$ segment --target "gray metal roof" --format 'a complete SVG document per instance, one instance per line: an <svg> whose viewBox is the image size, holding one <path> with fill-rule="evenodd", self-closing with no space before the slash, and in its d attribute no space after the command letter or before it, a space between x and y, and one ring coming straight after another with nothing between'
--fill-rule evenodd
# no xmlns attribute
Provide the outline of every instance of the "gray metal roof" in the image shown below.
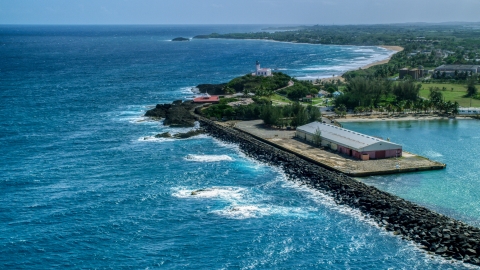
<svg viewBox="0 0 480 270"><path fill-rule="evenodd" d="M438 67L434 70L472 70L470 69L478 70L480 67L480 65L443 65Z"/></svg>
<svg viewBox="0 0 480 270"><path fill-rule="evenodd" d="M401 145L390 142L377 138L363 134L350 130L331 125L318 122L313 122L296 128L298 130L303 131L310 134L315 134L317 127L321 132L321 137L327 140L344 146L358 151L386 150L395 149L402 149Z"/></svg>

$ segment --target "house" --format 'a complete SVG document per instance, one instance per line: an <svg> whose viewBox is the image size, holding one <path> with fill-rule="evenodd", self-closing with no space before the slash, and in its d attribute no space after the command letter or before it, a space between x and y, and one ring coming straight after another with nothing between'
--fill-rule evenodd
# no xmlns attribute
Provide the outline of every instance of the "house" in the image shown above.
<svg viewBox="0 0 480 270"><path fill-rule="evenodd" d="M332 93L333 97L336 98L343 94L343 93L339 91L334 91L336 92Z"/></svg>
<svg viewBox="0 0 480 270"><path fill-rule="evenodd" d="M312 97L313 99L312 95L306 95L306 97L302 98L302 101L305 102L312 102Z"/></svg>
<svg viewBox="0 0 480 270"><path fill-rule="evenodd" d="M319 133L321 140L321 146L330 147L331 149L341 153L355 158L364 160L373 159L381 159L402 156L402 146L394 143L346 129L331 125L318 122L313 122L296 128L296 137L311 142L315 142Z"/></svg>
<svg viewBox="0 0 480 270"><path fill-rule="evenodd" d="M324 90L320 90L317 95L319 97L326 97L330 95L330 93Z"/></svg>
<svg viewBox="0 0 480 270"><path fill-rule="evenodd" d="M254 73L252 73L252 75L257 76L262 76L266 77L268 76L272 76L272 72L270 68L261 68L260 66L260 62L258 61L256 61L256 72Z"/></svg>

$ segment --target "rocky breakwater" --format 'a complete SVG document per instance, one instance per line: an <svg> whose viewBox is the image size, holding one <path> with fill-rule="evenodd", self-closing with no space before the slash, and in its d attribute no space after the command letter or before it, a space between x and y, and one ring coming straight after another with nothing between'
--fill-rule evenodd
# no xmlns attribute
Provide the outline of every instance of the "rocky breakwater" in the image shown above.
<svg viewBox="0 0 480 270"><path fill-rule="evenodd" d="M381 227L403 238L417 243L419 247L432 254L436 254L447 259L455 259L480 266L480 229L466 224L462 222L437 213L371 186L366 185L341 173L333 172L308 162L294 155L278 149L268 144L261 142L246 134L231 128L222 126L200 116L196 116L207 133L221 140L238 144L247 155L268 164L281 167L288 177L332 196L336 203L358 209L364 214L374 220Z"/></svg>
<svg viewBox="0 0 480 270"><path fill-rule="evenodd" d="M164 120L163 124L168 126L177 127L193 127L196 120L194 116L189 112L193 109L198 105L191 101L187 101L183 102L181 100L177 100L170 104L157 104L155 108L148 110L145 114L145 116L161 119L165 119Z"/></svg>

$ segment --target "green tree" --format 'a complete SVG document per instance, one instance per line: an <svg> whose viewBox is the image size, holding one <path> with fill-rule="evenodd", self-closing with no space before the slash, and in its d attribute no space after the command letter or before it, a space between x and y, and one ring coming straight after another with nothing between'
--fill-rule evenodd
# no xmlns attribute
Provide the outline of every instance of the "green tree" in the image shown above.
<svg viewBox="0 0 480 270"><path fill-rule="evenodd" d="M321 132L319 128L318 127L315 131L314 135L313 136L313 141L316 146L320 146L322 141Z"/></svg>
<svg viewBox="0 0 480 270"><path fill-rule="evenodd" d="M476 79L475 76L471 76L468 80L467 87L467 97L475 97L477 95L478 91L475 84Z"/></svg>
<svg viewBox="0 0 480 270"><path fill-rule="evenodd" d="M264 122L264 124L272 126L274 125L278 125L281 117L281 108L279 107L268 106L270 105L266 106L264 106L262 111L260 114L260 120L261 118Z"/></svg>

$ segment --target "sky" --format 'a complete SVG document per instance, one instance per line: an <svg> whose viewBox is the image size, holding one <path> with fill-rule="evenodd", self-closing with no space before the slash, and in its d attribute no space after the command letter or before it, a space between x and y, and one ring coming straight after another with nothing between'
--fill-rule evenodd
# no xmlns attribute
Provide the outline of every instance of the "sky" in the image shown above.
<svg viewBox="0 0 480 270"><path fill-rule="evenodd" d="M239 0L235 1L231 0L0 0L0 24L284 24L368 24L418 22L480 22L480 0Z"/></svg>

